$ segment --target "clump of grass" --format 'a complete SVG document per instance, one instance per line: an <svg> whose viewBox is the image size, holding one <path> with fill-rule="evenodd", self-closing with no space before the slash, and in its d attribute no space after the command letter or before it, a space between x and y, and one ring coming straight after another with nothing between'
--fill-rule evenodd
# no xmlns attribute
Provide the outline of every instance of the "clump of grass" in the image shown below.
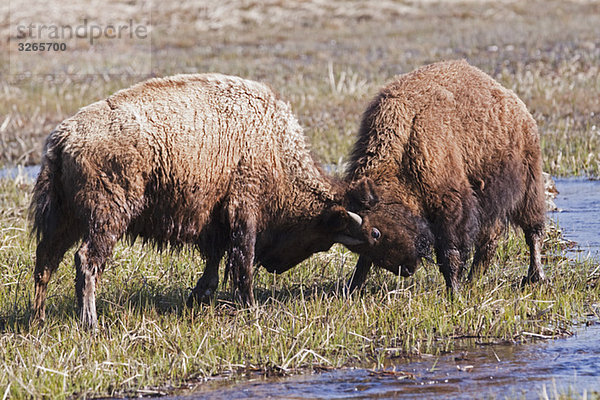
<svg viewBox="0 0 600 400"><path fill-rule="evenodd" d="M509 234L500 249L496 262L487 275L471 288L466 288L452 300L446 295L442 277L434 265L426 265L409 279L398 278L382 270L375 270L362 296L343 297L343 285L355 262L355 256L340 247L316 256L285 274L277 276L258 269L255 286L258 307L243 309L231 303L230 289L223 287L212 304L187 310L184 305L190 287L202 272L203 264L193 250L158 253L147 247L120 245L103 275L98 297L99 331L93 334L80 328L76 315L71 251L52 280L49 289L47 322L43 327L29 326L34 246L28 236L25 216L29 187L2 180L0 184L0 233L0 361L0 384L11 397L72 397L130 395L168 391L190 380L205 380L217 375L231 377L255 373L284 374L354 365L382 366L388 357L403 354L436 353L453 349L456 339L468 337L478 342L491 343L501 341L522 342L537 336L554 337L568 334L578 319L593 311L593 306L600 298L598 267L587 261L577 262L561 256L559 235L552 230L545 244L547 283L521 289L518 284L526 269L528 254L520 235Z"/></svg>

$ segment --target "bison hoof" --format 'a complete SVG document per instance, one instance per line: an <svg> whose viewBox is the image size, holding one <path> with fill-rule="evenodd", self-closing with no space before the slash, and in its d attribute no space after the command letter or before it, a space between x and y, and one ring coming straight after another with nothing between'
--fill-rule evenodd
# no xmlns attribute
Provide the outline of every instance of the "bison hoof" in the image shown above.
<svg viewBox="0 0 600 400"><path fill-rule="evenodd" d="M192 291L188 298L186 303L188 307L193 307L194 304L209 304L215 293L218 286L218 280L210 279L205 278L207 277L202 277L198 282Z"/></svg>
<svg viewBox="0 0 600 400"><path fill-rule="evenodd" d="M413 275L415 271L403 266L401 266L400 269L400 275L403 277L409 277Z"/></svg>
<svg viewBox="0 0 600 400"><path fill-rule="evenodd" d="M461 291L460 287L456 281L453 281L452 284L448 285L447 283L446 288L446 294L451 302L452 301L453 301L460 297L461 293Z"/></svg>
<svg viewBox="0 0 600 400"><path fill-rule="evenodd" d="M524 276L521 281L521 287L524 287L530 284L533 284L538 282L542 282L546 280L545 276L534 275L532 276Z"/></svg>
<svg viewBox="0 0 600 400"><path fill-rule="evenodd" d="M364 283L358 283L351 279L347 281L347 282L343 287L343 291L342 293L345 298L348 298L355 294L361 295L364 290Z"/></svg>
<svg viewBox="0 0 600 400"><path fill-rule="evenodd" d="M88 331L96 331L98 330L98 326L97 319L95 313L91 312L87 312L83 311L80 316L81 318L81 324L82 328Z"/></svg>
<svg viewBox="0 0 600 400"><path fill-rule="evenodd" d="M186 306L192 308L196 304L209 304L213 296L214 292L213 290L209 289L202 290L198 290L194 289L187 299Z"/></svg>
<svg viewBox="0 0 600 400"><path fill-rule="evenodd" d="M252 308L255 304L253 293L248 293L247 291L235 290L234 294L234 298L238 304L239 304L243 307L247 307Z"/></svg>

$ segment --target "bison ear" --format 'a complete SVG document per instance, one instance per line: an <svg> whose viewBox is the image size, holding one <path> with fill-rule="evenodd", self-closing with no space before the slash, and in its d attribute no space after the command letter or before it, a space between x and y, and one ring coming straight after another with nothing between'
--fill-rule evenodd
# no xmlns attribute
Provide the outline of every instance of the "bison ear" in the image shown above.
<svg viewBox="0 0 600 400"><path fill-rule="evenodd" d="M379 201L379 197L375 183L370 178L364 177L350 185L347 195L347 200L351 209L372 209Z"/></svg>

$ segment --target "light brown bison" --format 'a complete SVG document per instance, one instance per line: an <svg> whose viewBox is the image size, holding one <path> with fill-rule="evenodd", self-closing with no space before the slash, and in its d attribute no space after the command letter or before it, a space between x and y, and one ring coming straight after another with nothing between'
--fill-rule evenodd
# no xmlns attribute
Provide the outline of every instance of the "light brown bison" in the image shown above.
<svg viewBox="0 0 600 400"><path fill-rule="evenodd" d="M474 246L475 252L469 280L485 271L495 253L499 236L508 222L522 227L530 252L530 263L526 281L544 280L540 254L545 220L544 196L539 138L535 121L517 96L481 71L464 61L449 61L429 65L399 77L381 90L367 108L363 116L357 142L354 147L346 179L353 187L348 196L349 209L359 212L364 221L363 227L371 236L369 245L362 244L348 247L361 254L350 284L351 290L362 285L373 263L394 273L409 276L414 272L422 258L428 257L432 246L448 288L455 290L466 259Z"/></svg>
<svg viewBox="0 0 600 400"><path fill-rule="evenodd" d="M356 242L360 232L360 218L342 208L342 187L323 174L308 151L302 130L288 105L263 84L220 74L198 74L148 80L81 109L77 114L61 123L48 137L41 171L35 185L31 207L33 229L38 239L35 272L35 317L44 320L47 284L66 251L82 238L82 243L76 254L76 293L83 325L96 327L95 291L106 262L118 240L124 236L149 240L157 246L192 244L206 257L206 267L188 301L205 300L217 289L219 260L227 253L236 297L246 304L253 304L252 276L254 263L262 264L270 272L283 272L316 252L329 249L335 240Z"/></svg>

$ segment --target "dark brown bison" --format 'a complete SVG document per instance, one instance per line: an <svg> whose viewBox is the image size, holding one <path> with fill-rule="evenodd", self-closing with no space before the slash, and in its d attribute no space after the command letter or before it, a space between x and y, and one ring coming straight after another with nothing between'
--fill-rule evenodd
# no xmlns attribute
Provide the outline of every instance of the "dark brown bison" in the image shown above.
<svg viewBox="0 0 600 400"><path fill-rule="evenodd" d="M495 253L498 239L508 221L523 229L530 252L530 263L526 281L544 280L540 254L544 229L545 215L540 146L536 123L524 105L513 92L503 87L489 76L464 61L448 61L426 66L399 77L381 90L365 110L345 180L354 188L348 192L348 207L363 216L365 233L371 235L370 243L348 247L361 254L350 284L350 290L362 285L373 263L403 277L413 274L421 259L429 256L431 246L435 251L437 262L449 289L457 290L457 281L472 247L475 252L469 280L484 272Z"/></svg>
<svg viewBox="0 0 600 400"><path fill-rule="evenodd" d="M219 260L227 253L236 297L246 304L253 304L252 276L254 263L262 264L270 272L283 272L316 252L329 249L335 240L356 242L360 233L360 218L342 208L342 187L325 176L310 156L302 130L287 103L277 98L270 89L260 83L217 74L183 75L146 81L81 109L75 116L64 121L48 136L41 171L35 185L31 207L33 229L38 239L35 272L35 317L44 320L47 284L66 251L82 238L82 244L76 254L76 293L83 325L97 326L95 291L106 262L118 240L124 236L149 240L157 246L192 244L206 257L206 267L189 300L206 300L217 288Z"/></svg>

